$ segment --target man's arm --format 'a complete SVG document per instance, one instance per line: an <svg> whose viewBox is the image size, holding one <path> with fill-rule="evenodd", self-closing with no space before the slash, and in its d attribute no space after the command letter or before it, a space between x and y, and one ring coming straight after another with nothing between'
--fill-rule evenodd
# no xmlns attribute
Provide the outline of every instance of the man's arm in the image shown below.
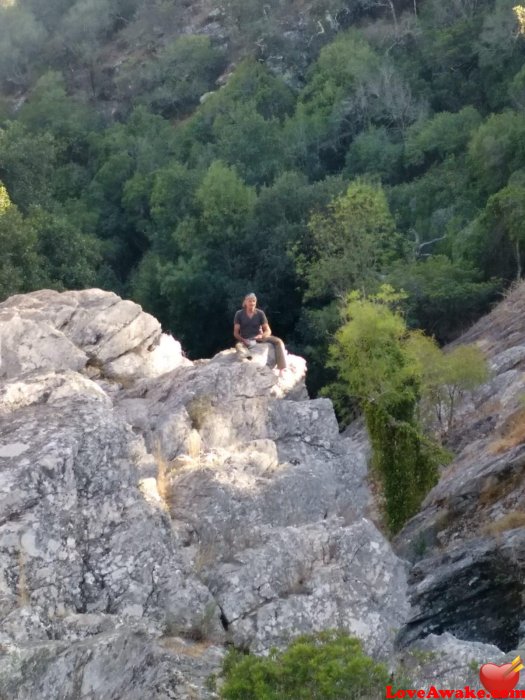
<svg viewBox="0 0 525 700"><path fill-rule="evenodd" d="M244 345L248 346L248 341L241 336L240 329L240 324L238 323L234 323L234 327L233 334L235 338L238 342L242 342Z"/></svg>
<svg viewBox="0 0 525 700"><path fill-rule="evenodd" d="M268 337L272 334L271 329L268 323L267 322L262 324L261 329L262 332L257 336L256 335L256 340L263 340Z"/></svg>

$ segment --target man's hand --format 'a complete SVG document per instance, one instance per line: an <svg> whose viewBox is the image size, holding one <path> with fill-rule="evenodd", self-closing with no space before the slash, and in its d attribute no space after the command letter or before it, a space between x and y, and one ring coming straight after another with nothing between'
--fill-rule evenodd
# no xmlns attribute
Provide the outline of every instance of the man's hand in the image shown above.
<svg viewBox="0 0 525 700"><path fill-rule="evenodd" d="M264 336L262 333L259 333L254 339L257 341L263 340Z"/></svg>

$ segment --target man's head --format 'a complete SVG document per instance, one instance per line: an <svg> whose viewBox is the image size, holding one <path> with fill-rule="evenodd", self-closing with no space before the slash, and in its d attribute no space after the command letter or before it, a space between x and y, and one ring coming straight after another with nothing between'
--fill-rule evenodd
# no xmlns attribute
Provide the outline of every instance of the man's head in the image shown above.
<svg viewBox="0 0 525 700"><path fill-rule="evenodd" d="M243 302L243 306L250 311L255 309L257 301L256 295L252 292L245 296Z"/></svg>

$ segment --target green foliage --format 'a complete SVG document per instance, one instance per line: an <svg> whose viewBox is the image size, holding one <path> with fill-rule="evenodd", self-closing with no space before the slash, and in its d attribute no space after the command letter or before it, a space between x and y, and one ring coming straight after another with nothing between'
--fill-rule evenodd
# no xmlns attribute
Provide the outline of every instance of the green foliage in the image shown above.
<svg viewBox="0 0 525 700"><path fill-rule="evenodd" d="M359 641L340 631L325 631L312 636L304 635L293 641L287 649L281 652L274 650L269 657L258 657L231 652L225 661L223 671L225 681L219 693L224 700L311 700L362 700L383 695L388 679L387 668L364 655Z"/></svg>
<svg viewBox="0 0 525 700"><path fill-rule="evenodd" d="M33 209L26 223L36 231L37 241L36 248L41 260L40 264L42 273L48 281L48 286L61 290L90 288L97 285L98 279L97 273L102 260L102 242L93 235L82 234L74 223L64 215L54 214L38 209Z"/></svg>
<svg viewBox="0 0 525 700"><path fill-rule="evenodd" d="M97 49L111 31L113 18L112 13L112 5L110 0L77 0L67 11L59 23L57 34L63 43L68 56L82 64L93 67Z"/></svg>
<svg viewBox="0 0 525 700"><path fill-rule="evenodd" d="M0 247L2 254L0 261L0 301L12 294L31 291L45 285L46 278L42 271L42 261L37 250L37 233L33 226L24 218L15 206L10 206L0 214Z"/></svg>
<svg viewBox="0 0 525 700"><path fill-rule="evenodd" d="M378 403L387 407L405 403L410 406L418 400L417 369L405 348L409 333L401 315L391 310L387 304L376 297L369 301L361 298L359 294L354 293L349 296L345 314L348 320L336 333L335 342L330 349L331 362L337 369L339 379L345 386L350 394L363 403ZM388 297L388 302L400 304L404 295L393 295ZM411 419L410 408L407 417Z"/></svg>
<svg viewBox="0 0 525 700"><path fill-rule="evenodd" d="M69 156L77 156L85 139L87 134L96 128L98 120L94 112L84 105L67 95L65 79L61 73L54 71L48 71L37 80L28 98L19 111L18 118L32 132L48 132L61 141L59 142L69 149Z"/></svg>
<svg viewBox="0 0 525 700"><path fill-rule="evenodd" d="M311 261L307 263L308 297L326 299L340 298L348 291L355 288L370 290L377 283L378 274L385 264L395 256L400 243L395 231L395 225L383 190L377 185L363 181L354 181L345 193L328 205L326 213L314 213L309 222L312 244Z"/></svg>
<svg viewBox="0 0 525 700"><path fill-rule="evenodd" d="M453 262L445 255L435 255L427 258L409 262L398 261L389 268L387 279L395 288L403 288L408 295L403 304L408 325L413 328L419 327L428 333L437 337L440 342L449 342L462 330L467 327L483 313L487 311L500 286L497 280L481 281L481 274L463 262Z"/></svg>
<svg viewBox="0 0 525 700"><path fill-rule="evenodd" d="M324 47L321 51L318 59L311 70L308 82L300 98L307 108L307 114L316 114L321 113L328 117L343 98L348 101L349 96L368 80L379 67L379 59L368 43L353 30L339 35L333 42Z"/></svg>
<svg viewBox="0 0 525 700"><path fill-rule="evenodd" d="M525 241L525 230L523 226L523 200L525 189L521 177L514 177L510 184L488 198L485 208L478 217L465 228L455 242L456 253L466 260L471 260L488 276L498 274L505 280L509 281L513 278L521 278L523 262L523 245Z"/></svg>
<svg viewBox="0 0 525 700"><path fill-rule="evenodd" d="M422 336L413 336L411 350L418 361L421 378L422 405L421 412L427 415L427 420L437 423L442 438L451 432L454 426L457 404L464 395L472 391L488 380L489 374L486 360L481 350L476 345L460 345L445 354L429 339Z"/></svg>
<svg viewBox="0 0 525 700"><path fill-rule="evenodd" d="M516 265L516 278L521 279L523 247L525 243L525 186L509 185L490 197L487 204L483 221L490 234L499 229L507 237L514 249Z"/></svg>
<svg viewBox="0 0 525 700"><path fill-rule="evenodd" d="M187 113L197 104L201 96L212 89L216 79L225 67L223 53L211 44L209 37L188 35L180 37L160 51L157 56L141 67L132 62L126 66L119 77L120 92L132 101L145 105L154 112L167 117Z"/></svg>
<svg viewBox="0 0 525 700"><path fill-rule="evenodd" d="M46 39L46 32L43 26L34 18L33 14L20 5L16 3L6 7L0 6L0 85L8 92L28 86L33 76L34 62L39 55Z"/></svg>
<svg viewBox="0 0 525 700"><path fill-rule="evenodd" d="M392 136L385 127L372 127L365 131L360 132L353 141L347 153L345 171L350 177L365 174L377 175L384 182L391 182L399 177L402 159L403 147L401 142L392 140Z"/></svg>
<svg viewBox="0 0 525 700"><path fill-rule="evenodd" d="M20 122L8 122L4 128L0 128L0 177L6 185L13 201L25 213L31 205L49 205L53 197L53 178L59 161L58 157L59 147L54 137L47 132L33 133Z"/></svg>
<svg viewBox="0 0 525 700"><path fill-rule="evenodd" d="M381 481L385 497L387 522L392 532L397 532L410 516L415 514L428 491L437 482L438 466L446 460L446 455L440 447L422 434L417 417L417 408L421 393L422 378L419 358L414 349L416 334L408 330L401 315L389 307L402 301L403 295L394 294L391 288L384 287L379 295L368 300L362 298L357 294L350 295L346 311L347 322L340 328L330 349L330 362L337 372L337 401L357 399L363 409L372 446L372 464Z"/></svg>
<svg viewBox="0 0 525 700"><path fill-rule="evenodd" d="M477 110L469 106L456 113L444 112L437 114L429 119L425 119L411 127L407 134L405 149L405 160L408 165L420 165L427 160L443 160L448 156L458 154L464 151L469 141L472 132L480 126L482 119Z"/></svg>
<svg viewBox="0 0 525 700"><path fill-rule="evenodd" d="M502 113L489 116L473 135L469 145L469 157L471 170L480 187L488 194L494 193L505 186L511 173L521 167L525 160L525 124L522 114L508 110Z"/></svg>
<svg viewBox="0 0 525 700"><path fill-rule="evenodd" d="M225 113L219 114L213 123L213 133L216 144L216 153L223 161L235 166L247 184L270 184L284 167L283 156L285 144L278 119L265 119L257 110L256 101L241 103Z"/></svg>
<svg viewBox="0 0 525 700"><path fill-rule="evenodd" d="M256 197L255 191L246 186L233 168L229 168L219 161L215 161L209 168L196 192L195 199L200 208L199 227L197 243L209 246L216 244L220 248L226 243L234 243L251 216L255 205ZM189 249L193 248L195 242L193 239L185 242Z"/></svg>
<svg viewBox="0 0 525 700"><path fill-rule="evenodd" d="M174 159L170 164L157 171L153 178L149 204L150 213L153 226L151 236L155 250L171 257L176 256L179 252L175 242L174 233L176 228L185 218L194 216L197 212L195 197L199 176L197 172L190 170L184 165Z"/></svg>
<svg viewBox="0 0 525 700"><path fill-rule="evenodd" d="M0 216L11 206L11 201L8 193L4 185L0 181Z"/></svg>

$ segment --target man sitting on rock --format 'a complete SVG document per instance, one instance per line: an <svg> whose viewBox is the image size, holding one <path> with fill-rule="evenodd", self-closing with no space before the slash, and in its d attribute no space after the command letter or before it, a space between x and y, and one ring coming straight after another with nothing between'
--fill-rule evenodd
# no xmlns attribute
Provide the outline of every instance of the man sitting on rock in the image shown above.
<svg viewBox="0 0 525 700"><path fill-rule="evenodd" d="M282 340L272 335L265 313L260 309L256 308L257 299L255 293L248 293L243 300L243 308L237 311L234 318L234 336L237 341L236 346L237 352L241 358L252 359L250 348L254 347L256 343L267 342L274 345L277 367L281 375L287 368L286 354L284 344Z"/></svg>

